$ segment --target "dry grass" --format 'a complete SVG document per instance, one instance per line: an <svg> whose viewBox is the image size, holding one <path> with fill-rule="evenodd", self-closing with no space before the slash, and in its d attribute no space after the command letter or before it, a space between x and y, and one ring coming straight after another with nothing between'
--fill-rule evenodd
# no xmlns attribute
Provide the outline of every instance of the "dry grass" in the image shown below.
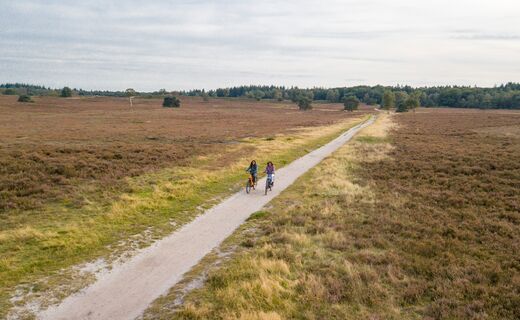
<svg viewBox="0 0 520 320"><path fill-rule="evenodd" d="M192 156L214 153L246 137L266 137L286 132L295 128L327 125L353 116L341 111L340 105L323 105L308 113L299 112L295 106L285 103L255 102L244 100L212 100L204 103L198 98L182 98L182 109L174 110L162 108L160 99L139 99L134 101L134 108L130 109L126 98L75 98L67 99L47 97L35 98L35 102L29 106L16 103L16 97L0 96L0 214L13 209L37 209L50 202L62 201L71 206L80 206L88 202L88 196L111 202L110 196L101 194L100 190L123 191L127 186L123 178L137 176L150 171L167 167L187 165Z"/></svg>
<svg viewBox="0 0 520 320"><path fill-rule="evenodd" d="M257 228L259 235L254 239L243 237L242 245L234 257L210 273L206 286L192 292L181 309L155 308L146 318L175 319L239 319L243 317L259 319L267 314L271 317L286 319L518 319L520 312L520 266L518 258L520 240L518 191L520 187L520 136L498 134L481 130L492 127L520 127L520 113L485 112L466 110L462 112L440 109L394 116L393 120L399 125L386 137L381 133L392 127L381 121L376 127L361 134L356 141L344 147L305 176L273 203L269 211L252 220L244 228ZM270 265L283 266L273 270Z"/></svg>
<svg viewBox="0 0 520 320"><path fill-rule="evenodd" d="M106 160L107 164L98 176L83 178L73 177L63 185L48 184L49 189L37 196L42 199L36 209L9 209L1 213L0 242L0 318L7 310L8 298L19 284L24 283L22 291L32 292L30 296L49 298L43 304L54 302L68 293L67 287L76 290L85 284L86 279L78 279L75 272L70 273L68 267L97 257L116 258L130 248L145 246L189 221L201 211L242 185L245 167L253 156L261 163L270 159L282 165L321 145L358 121L363 111L353 116L340 111L339 106L323 106L323 110L303 115L283 104L268 104L239 101L215 100L208 104L186 101L181 110L165 110L160 107L160 101L146 100L138 102L136 110L128 111L124 100L102 98L91 101L55 99L71 105L51 106L47 100L36 102L34 110L18 110L20 106L0 107L0 112L17 108L15 113L9 114L13 128L29 115L48 123L39 127L42 135L32 134L22 143L2 137L0 153L29 149L41 139L41 150L50 150L55 145L65 145L91 151L94 157L99 149L91 148L92 144L99 144L111 149L113 139L119 144L128 144L143 149L148 143L152 148L186 149L182 157L172 160L154 158L155 152L144 151L143 162L132 163L126 155L119 161ZM52 163L45 160L41 167L16 160L6 168L22 176L29 175ZM250 111L253 115L248 119L256 119L266 127L248 130L240 123L231 124ZM46 130L50 123L59 128L76 127L86 135L82 138L72 138L59 131ZM76 162L82 153L72 155L59 153L53 161L60 163ZM163 124L144 130L134 127L133 121L146 122L148 118ZM167 142L142 138L151 130L154 135L168 135ZM134 120L125 120L126 127L112 127L115 119L127 117ZM128 141L117 136L119 130L127 133ZM68 118L75 120L62 126L57 125ZM100 165L97 160L89 158L89 165ZM43 180L54 176L40 171ZM205 121L207 125L200 127L192 122ZM3 196L10 197L9 190L2 189ZM42 180L27 178L34 183L41 184ZM272 125L267 125L269 118L276 118ZM213 129L215 135L212 141L208 136ZM10 181L14 178L8 174L3 181ZM316 125L312 127L297 128L306 124ZM131 174L133 165L139 171ZM113 175L112 166L120 173ZM52 190L61 194L54 198ZM276 111L261 111L263 107ZM26 165L32 168L18 170ZM17 302L22 305L27 299ZM174 125L170 131L168 123Z"/></svg>

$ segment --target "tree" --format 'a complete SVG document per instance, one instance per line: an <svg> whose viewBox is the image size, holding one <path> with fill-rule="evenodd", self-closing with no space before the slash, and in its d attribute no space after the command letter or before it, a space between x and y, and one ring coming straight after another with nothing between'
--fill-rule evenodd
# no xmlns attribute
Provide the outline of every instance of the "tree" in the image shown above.
<svg viewBox="0 0 520 320"><path fill-rule="evenodd" d="M344 99L344 110L347 110L351 112L354 110L357 110L360 102L358 98L354 96L349 96Z"/></svg>
<svg viewBox="0 0 520 320"><path fill-rule="evenodd" d="M33 102L30 96L28 95L20 95L18 99L18 102Z"/></svg>
<svg viewBox="0 0 520 320"><path fill-rule="evenodd" d="M396 98L394 93L388 90L384 92L382 102L382 107L384 110L388 110L395 107L395 102Z"/></svg>
<svg viewBox="0 0 520 320"><path fill-rule="evenodd" d="M230 90L226 88L224 89L220 88L216 90L216 93L217 97L227 97L229 96Z"/></svg>
<svg viewBox="0 0 520 320"><path fill-rule="evenodd" d="M63 97L71 97L72 95L72 90L68 87L64 87L61 91L61 92L60 96Z"/></svg>
<svg viewBox="0 0 520 320"><path fill-rule="evenodd" d="M339 100L340 94L338 90L336 89L331 89L327 91L326 96L326 100L332 103L340 101Z"/></svg>
<svg viewBox="0 0 520 320"><path fill-rule="evenodd" d="M404 104L405 106L406 111L410 110L414 110L414 112L416 108L420 107L420 104L419 97L416 96L418 95L412 95L414 94L410 95L409 95Z"/></svg>
<svg viewBox="0 0 520 320"><path fill-rule="evenodd" d="M247 92L247 94L246 94L249 98L253 98L259 101L265 96L265 93L261 90L254 90Z"/></svg>
<svg viewBox="0 0 520 320"><path fill-rule="evenodd" d="M306 96L300 96L300 97L297 103L298 103L299 109L302 110L307 111L305 110L310 110L312 109L312 105L311 102L313 101Z"/></svg>
<svg viewBox="0 0 520 320"><path fill-rule="evenodd" d="M402 110L406 108L405 103L408 97L408 95L406 92L402 91L397 91L395 94L395 99L396 109L400 109Z"/></svg>
<svg viewBox="0 0 520 320"><path fill-rule="evenodd" d="M277 100L278 101L283 101L283 95L281 90L279 89L274 89L273 94L273 98Z"/></svg>
<svg viewBox="0 0 520 320"><path fill-rule="evenodd" d="M209 96L206 92L202 92L201 95L203 99L204 103L205 102L209 101Z"/></svg>
<svg viewBox="0 0 520 320"><path fill-rule="evenodd" d="M132 88L127 88L125 91L125 95L128 97L132 97L137 95L137 92Z"/></svg>
<svg viewBox="0 0 520 320"><path fill-rule="evenodd" d="M180 100L177 97L173 96L166 96L168 97L164 97L163 103L163 107L174 108L179 108L181 104Z"/></svg>

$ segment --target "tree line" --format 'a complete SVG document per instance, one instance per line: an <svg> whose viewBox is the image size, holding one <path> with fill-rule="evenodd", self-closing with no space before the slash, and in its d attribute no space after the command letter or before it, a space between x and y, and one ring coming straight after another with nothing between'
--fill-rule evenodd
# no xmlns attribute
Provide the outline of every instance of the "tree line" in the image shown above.
<svg viewBox="0 0 520 320"><path fill-rule="evenodd" d="M207 95L213 97L241 97L258 99L291 100L296 102L302 95L314 101L344 102L346 98L355 97L360 101L369 105L382 105L385 93L395 94L396 106L402 106L408 98L408 104L417 104L427 107L479 108L488 109L496 108L511 109L520 109L520 83L510 83L488 88L480 87L458 86L413 87L409 86L363 86L328 88L313 88L301 89L297 87L269 86L243 86L205 91L201 90L191 90L180 93L189 96L196 96Z"/></svg>
<svg viewBox="0 0 520 320"><path fill-rule="evenodd" d="M148 98L161 97L172 94L174 95L199 96L206 100L210 97L233 98L247 98L259 100L265 99L281 101L290 100L296 103L303 109L311 105L311 101L324 101L345 103L348 99L352 105L352 98L369 105L383 105L385 94L391 102L390 94L394 96L396 108L400 107L411 106L418 104L425 107L479 108L486 109L500 108L505 109L520 109L520 83L510 83L489 87L447 86L424 87L398 86L363 86L328 88L305 88L277 86L260 86L254 85L240 86L210 90L196 90L168 92L164 89L151 92L137 92L132 89L121 91L71 89L67 87L59 89L53 89L42 86L19 83L7 84L0 84L0 93L7 94L32 96L37 95L66 96L74 95L85 96L112 96L119 97L136 96Z"/></svg>

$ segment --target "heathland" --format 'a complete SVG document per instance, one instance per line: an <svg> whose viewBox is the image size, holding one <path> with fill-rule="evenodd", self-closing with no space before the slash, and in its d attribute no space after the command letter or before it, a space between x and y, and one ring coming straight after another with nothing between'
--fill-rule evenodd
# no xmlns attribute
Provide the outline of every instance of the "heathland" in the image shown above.
<svg viewBox="0 0 520 320"><path fill-rule="evenodd" d="M345 146L301 178L263 211L252 216L250 220L166 296L158 300L146 313L145 319L497 319L518 319L520 315L520 215L520 112L440 109L420 109L413 114L382 114L376 124L360 133L355 141Z"/></svg>
<svg viewBox="0 0 520 320"><path fill-rule="evenodd" d="M236 190L247 179L244 170L250 160L255 157L261 164L270 159L281 166L323 144L364 118L371 110L365 107L353 113L344 112L341 104L315 104L313 111L301 112L293 103L239 99L210 99L206 102L200 97L182 97L182 107L178 109L163 108L159 99L135 98L131 107L127 98L107 97L33 97L34 103L18 103L15 96L0 96L0 267L0 316L4 315L12 303L20 305L37 296L50 297L48 290L65 283L73 283L79 275L70 266L100 257L107 259L130 248L144 246L176 229L222 197ZM71 292L61 286L59 292L45 303L56 301ZM82 282L70 285L73 291L86 283ZM9 301L15 291L17 296Z"/></svg>

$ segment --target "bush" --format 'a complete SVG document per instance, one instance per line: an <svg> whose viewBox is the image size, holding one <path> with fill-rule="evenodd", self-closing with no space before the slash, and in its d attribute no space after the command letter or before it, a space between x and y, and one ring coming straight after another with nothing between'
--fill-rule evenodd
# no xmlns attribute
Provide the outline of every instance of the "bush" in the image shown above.
<svg viewBox="0 0 520 320"><path fill-rule="evenodd" d="M60 96L63 97L71 97L72 95L72 90L68 87L64 87L61 91L61 92Z"/></svg>
<svg viewBox="0 0 520 320"><path fill-rule="evenodd" d="M311 110L312 108L312 103L311 105L312 100L307 97L302 96L302 97L299 98L298 103L297 101L300 110Z"/></svg>
<svg viewBox="0 0 520 320"><path fill-rule="evenodd" d="M28 95L20 95L18 99L18 102L33 102L30 96Z"/></svg>
<svg viewBox="0 0 520 320"><path fill-rule="evenodd" d="M344 99L344 110L347 110L351 112L358 109L358 106L360 102L355 96L349 96Z"/></svg>
<svg viewBox="0 0 520 320"><path fill-rule="evenodd" d="M4 90L3 94L6 95L16 95L17 93L17 91L16 90L11 88L8 88Z"/></svg>
<svg viewBox="0 0 520 320"><path fill-rule="evenodd" d="M173 96L168 96L164 98L163 103L163 107L175 108L179 108L181 103L180 104L180 100L177 97Z"/></svg>

